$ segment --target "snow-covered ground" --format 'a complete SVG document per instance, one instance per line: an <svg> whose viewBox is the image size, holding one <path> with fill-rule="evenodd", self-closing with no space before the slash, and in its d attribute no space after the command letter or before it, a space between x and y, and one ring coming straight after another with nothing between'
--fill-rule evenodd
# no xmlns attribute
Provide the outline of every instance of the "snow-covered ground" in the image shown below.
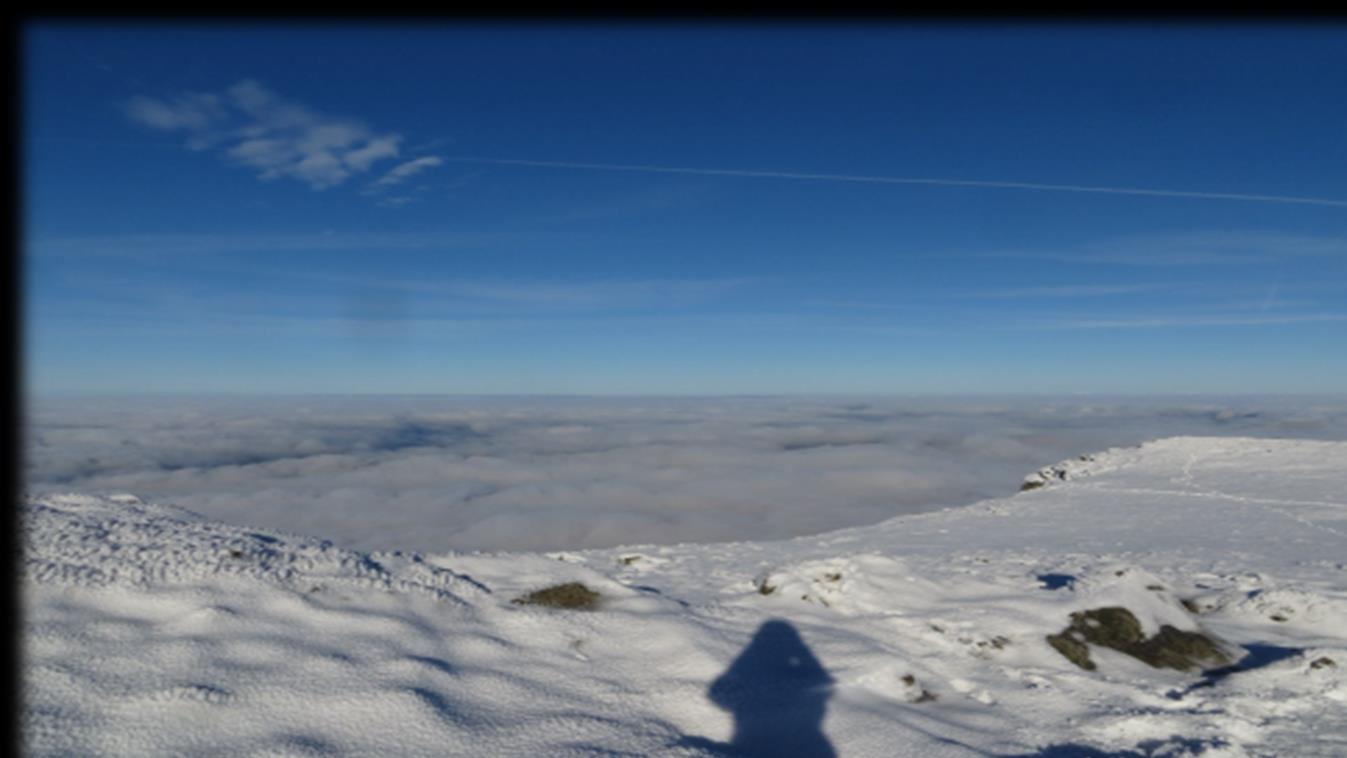
<svg viewBox="0 0 1347 758"><path fill-rule="evenodd" d="M25 509L23 745L31 755L365 756L765 755L838 756L1343 756L1347 746L1347 442L1181 437L1092 454L1030 475L1041 486L1005 498L787 541L632 547L546 554L352 552L312 538L211 522L179 509L126 496L46 495L29 499ZM1068 625L1073 611L1126 606L1150 635L1166 625L1213 635L1238 663L1210 672L1156 669L1116 651L1091 647L1094 672L1076 667L1045 641ZM602 594L595 610L561 610L511 602L533 590L574 580Z"/></svg>

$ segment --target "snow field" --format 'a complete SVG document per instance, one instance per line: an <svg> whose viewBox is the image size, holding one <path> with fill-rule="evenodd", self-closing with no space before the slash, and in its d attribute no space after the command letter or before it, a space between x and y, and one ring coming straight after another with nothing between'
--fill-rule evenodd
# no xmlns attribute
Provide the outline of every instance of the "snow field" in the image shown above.
<svg viewBox="0 0 1347 758"><path fill-rule="evenodd" d="M130 497L46 496L25 506L24 748L28 754L295 756L381 755L715 755L780 753L773 733L812 756L1068 755L1332 756L1347 753L1347 541L1342 534L1347 506L1347 443L1177 437L1064 464L1039 489L984 503L782 542L642 546L546 554L353 552L316 539L216 523ZM1215 635L1240 662L1225 672L1159 670L1112 650L1091 648L1098 671L1080 670L1044 642L1079 609L1126 606L1149 635L1165 624ZM559 610L510 602L533 589L572 580L604 596L595 611Z"/></svg>

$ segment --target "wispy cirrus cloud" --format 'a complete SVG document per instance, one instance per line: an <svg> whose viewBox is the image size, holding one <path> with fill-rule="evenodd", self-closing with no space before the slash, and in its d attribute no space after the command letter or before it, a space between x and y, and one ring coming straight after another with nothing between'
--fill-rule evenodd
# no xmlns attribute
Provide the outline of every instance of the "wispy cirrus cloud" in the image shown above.
<svg viewBox="0 0 1347 758"><path fill-rule="evenodd" d="M404 162L394 167L381 177L370 184L366 191L368 194L381 192L389 188L399 184L427 169L442 165L442 159L435 156L426 156Z"/></svg>
<svg viewBox="0 0 1347 758"><path fill-rule="evenodd" d="M326 115L280 96L253 80L244 80L219 93L187 93L166 99L138 96L124 104L127 117L144 126L163 131L186 133L189 150L218 150L229 162L255 170L259 179L266 181L287 178L298 180L317 190L338 186L355 175L369 171L379 161L398 157L402 137L394 133L377 133L358 119Z"/></svg>
<svg viewBox="0 0 1347 758"><path fill-rule="evenodd" d="M486 246L534 239L527 234L513 232L465 233L425 232L350 232L323 231L285 234L256 234L210 233L184 234L166 233L45 237L25 241L25 253L41 257L102 257L135 260L155 260L167 257L238 254L242 255L281 252L322 252L342 250L428 250Z"/></svg>
<svg viewBox="0 0 1347 758"><path fill-rule="evenodd" d="M1176 285L1169 283L1144 283L1127 285L1110 285L1088 284L1033 287L965 293L958 293L959 297L980 299L1059 298L1081 298L1152 293L1175 289Z"/></svg>
<svg viewBox="0 0 1347 758"><path fill-rule="evenodd" d="M193 132L205 132L228 115L228 108L223 98L217 94L187 93L167 100L163 100L142 96L135 97L125 105L126 113L131 119L150 127L165 130L187 130ZM205 147L205 143L194 141L188 145L195 148Z"/></svg>

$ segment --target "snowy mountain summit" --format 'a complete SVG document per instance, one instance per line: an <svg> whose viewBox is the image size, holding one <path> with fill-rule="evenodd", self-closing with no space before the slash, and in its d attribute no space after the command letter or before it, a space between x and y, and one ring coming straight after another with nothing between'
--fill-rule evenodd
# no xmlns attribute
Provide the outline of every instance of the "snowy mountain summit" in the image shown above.
<svg viewBox="0 0 1347 758"><path fill-rule="evenodd" d="M1181 437L1087 455L1031 473L1022 492L995 500L787 541L631 547L546 554L355 552L316 539L206 521L184 510L127 496L61 495L27 498L22 515L25 553L23 746L27 755L462 756L1339 756L1347 754L1347 442Z"/></svg>

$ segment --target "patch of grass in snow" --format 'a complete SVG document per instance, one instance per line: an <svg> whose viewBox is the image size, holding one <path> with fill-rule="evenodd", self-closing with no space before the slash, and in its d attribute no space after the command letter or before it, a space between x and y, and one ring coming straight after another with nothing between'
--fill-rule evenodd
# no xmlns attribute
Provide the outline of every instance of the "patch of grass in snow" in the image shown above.
<svg viewBox="0 0 1347 758"><path fill-rule="evenodd" d="M1198 632L1183 631L1169 625L1163 625L1157 634L1147 639L1143 634L1140 623L1132 612L1123 607L1105 607L1072 613L1070 625L1060 633L1046 636L1048 643L1071 662L1083 669L1096 670L1096 664L1091 660L1087 643L1099 645L1127 654L1153 667L1181 670L1201 668L1202 661L1218 665L1229 663L1229 659L1211 638Z"/></svg>
<svg viewBox="0 0 1347 758"><path fill-rule="evenodd" d="M915 677L911 674L907 674L900 678L902 682L910 689L911 693L907 699L908 702L917 703L928 702L938 700L937 695L924 688L918 687Z"/></svg>
<svg viewBox="0 0 1347 758"><path fill-rule="evenodd" d="M591 610L597 608L601 595L578 582L570 582L537 590L512 601L516 604L539 605L547 607L570 609Z"/></svg>

